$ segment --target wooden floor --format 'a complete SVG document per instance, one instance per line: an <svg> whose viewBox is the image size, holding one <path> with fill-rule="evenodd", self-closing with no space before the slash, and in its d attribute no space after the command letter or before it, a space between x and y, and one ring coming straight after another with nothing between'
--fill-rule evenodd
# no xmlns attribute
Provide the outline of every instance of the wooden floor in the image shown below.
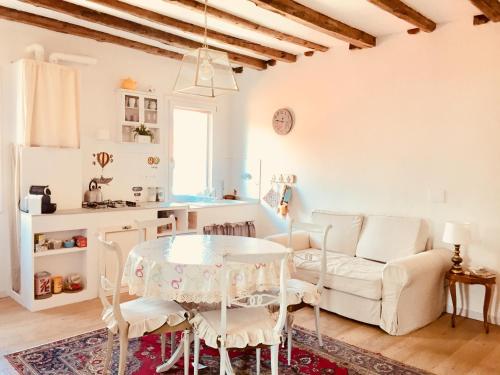
<svg viewBox="0 0 500 375"><path fill-rule="evenodd" d="M327 335L405 363L438 374L448 374L487 375L500 374L500 326L492 326L489 335L485 334L481 322L459 317L457 328L450 328L450 316L446 314L430 325L408 335L399 337L391 336L376 327L359 323L324 311L321 317L322 332ZM43 344L103 327L100 318L101 305L98 299L35 313L29 312L9 298L0 299L0 355ZM314 328L314 317L311 309L305 309L298 312L296 318L297 324L312 329ZM0 374L12 374L3 357L0 361Z"/></svg>

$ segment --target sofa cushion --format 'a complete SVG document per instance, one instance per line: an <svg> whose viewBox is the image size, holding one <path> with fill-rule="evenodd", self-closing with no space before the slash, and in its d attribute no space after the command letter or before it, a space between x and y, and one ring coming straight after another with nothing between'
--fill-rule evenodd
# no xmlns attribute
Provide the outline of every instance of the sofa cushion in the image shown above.
<svg viewBox="0 0 500 375"><path fill-rule="evenodd" d="M376 261L385 262L415 254L425 250L428 234L427 226L422 219L416 218L397 217L389 216L368 216L365 220L356 251L356 256Z"/></svg>
<svg viewBox="0 0 500 375"><path fill-rule="evenodd" d="M313 224L328 225L332 224L332 228L329 233L327 239L327 250L342 253L349 255L354 256L356 251L356 247L364 218L360 215L341 214L328 211L316 210L312 214L312 220ZM313 248L321 249L322 245L322 236L319 234L315 234L311 233L310 242L310 246Z"/></svg>
<svg viewBox="0 0 500 375"><path fill-rule="evenodd" d="M384 264L368 260L362 258L352 257L341 253L327 252L327 268L323 286L369 299L380 300L382 296L382 275ZM297 251L294 256L295 272L294 277L300 279L316 284L319 278L321 265L321 250L313 249L306 249L308 250Z"/></svg>

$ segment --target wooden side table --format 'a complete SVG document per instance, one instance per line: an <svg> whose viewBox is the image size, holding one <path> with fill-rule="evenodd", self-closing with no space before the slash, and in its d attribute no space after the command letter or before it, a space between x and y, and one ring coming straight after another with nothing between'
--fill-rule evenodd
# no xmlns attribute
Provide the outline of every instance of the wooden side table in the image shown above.
<svg viewBox="0 0 500 375"><path fill-rule="evenodd" d="M479 284L485 286L485 295L483 307L483 312L484 326L486 333L489 333L488 313L489 307L491 301L492 293L492 288L496 283L496 275L491 277L487 277L476 275L472 273L468 274L463 273L461 274L456 274L448 271L445 278L449 281L449 285L453 306L453 312L451 320L452 327L455 327L456 310L456 282L460 283L472 285L473 284Z"/></svg>

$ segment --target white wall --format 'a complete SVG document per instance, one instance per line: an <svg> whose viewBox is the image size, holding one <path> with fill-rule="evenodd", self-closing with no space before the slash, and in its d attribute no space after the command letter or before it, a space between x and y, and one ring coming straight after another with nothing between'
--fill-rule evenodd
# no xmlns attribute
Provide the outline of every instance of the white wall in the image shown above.
<svg viewBox="0 0 500 375"><path fill-rule="evenodd" d="M471 221L474 225L474 242L464 251L467 262L500 270L500 48L500 24L491 24L475 27L469 22L442 25L432 34L407 35L403 34L380 38L377 48L352 51L336 48L325 54L317 53L311 58L304 57L294 64L281 63L265 72L245 72L240 95L234 96L232 130L233 155L263 159L263 195L268 190L270 175L277 172L295 173L298 179L293 199L292 216L306 218L312 209L317 208L372 214L387 214L422 217L428 219L433 229L435 246L441 246L440 238L445 220ZM272 114L280 107L290 107L296 115L296 125L291 133L284 137L274 134L271 125ZM481 317L483 289L474 287L467 299L471 316ZM268 232L283 229L283 220L267 209ZM446 203L432 203L428 198L428 192L446 191ZM500 300L497 293L491 312L500 324Z"/></svg>
<svg viewBox="0 0 500 375"><path fill-rule="evenodd" d="M82 194L91 178L100 175L100 167L92 165L92 154L103 150L114 154L114 163L105 169L105 175L115 177L108 187L103 187L105 198L118 199L129 198L130 186L152 184L167 185L167 154L166 147L155 148L153 152L129 145L124 145L113 142L99 142L94 139L99 128L109 128L112 134L116 133L118 117L117 92L121 79L129 76L139 82L139 89L154 88L160 97L170 95L180 62L113 45L71 36L1 20L0 27L0 69L6 69L9 63L24 56L24 48L31 43L39 43L45 46L47 54L54 51L67 53L87 55L98 59L98 65L81 68L81 128L82 140L81 144L83 164L82 168L75 168L83 171L83 176L73 176L69 172L67 178L82 178ZM226 172L219 170L227 166L227 98L218 102L218 111L214 120L214 161L222 164L221 168L216 165L216 173L222 175ZM6 215L4 211L0 215L0 258L5 259L9 250L8 228ZM2 137L2 176L5 184L10 184L9 166L7 158L7 146L10 141L9 137ZM8 262L1 261L0 266L0 293L8 288ZM147 155L160 155L161 162L158 170L153 170L147 164ZM12 124L2 123L2 134ZM6 194L2 194L2 201L7 200ZM9 111L3 106L0 101L1 110ZM79 206L79 201L72 204ZM53 201L58 202L55 195Z"/></svg>

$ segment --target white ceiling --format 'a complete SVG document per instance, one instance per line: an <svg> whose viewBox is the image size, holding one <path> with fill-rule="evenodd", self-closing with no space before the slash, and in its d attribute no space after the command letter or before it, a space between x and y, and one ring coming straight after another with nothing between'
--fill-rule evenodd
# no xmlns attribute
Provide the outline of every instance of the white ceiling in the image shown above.
<svg viewBox="0 0 500 375"><path fill-rule="evenodd" d="M365 0L297 0L302 4L334 18L347 24L360 29L378 37L398 33L404 33L407 29L415 27L397 18L382 10ZM209 0L209 5L226 11L274 29L331 47L346 44L341 41L287 19L275 13L267 11L256 6L248 0ZM439 24L460 20L471 19L473 15L481 13L467 0L405 0L406 3ZM145 43L179 52L182 50L129 33L79 20L75 18L26 4L16 0L0 0L0 5L26 11L91 28ZM266 36L257 32L244 29L217 19L209 17L209 28L265 45L297 54L305 52L304 48ZM121 0L128 3L199 25L203 25L203 15L171 3L167 0ZM70 2L101 11L173 33L201 41L200 37L186 34L178 30L146 21L106 7L95 4L87 0L70 0ZM211 41L210 44L257 57L262 57L237 48Z"/></svg>

